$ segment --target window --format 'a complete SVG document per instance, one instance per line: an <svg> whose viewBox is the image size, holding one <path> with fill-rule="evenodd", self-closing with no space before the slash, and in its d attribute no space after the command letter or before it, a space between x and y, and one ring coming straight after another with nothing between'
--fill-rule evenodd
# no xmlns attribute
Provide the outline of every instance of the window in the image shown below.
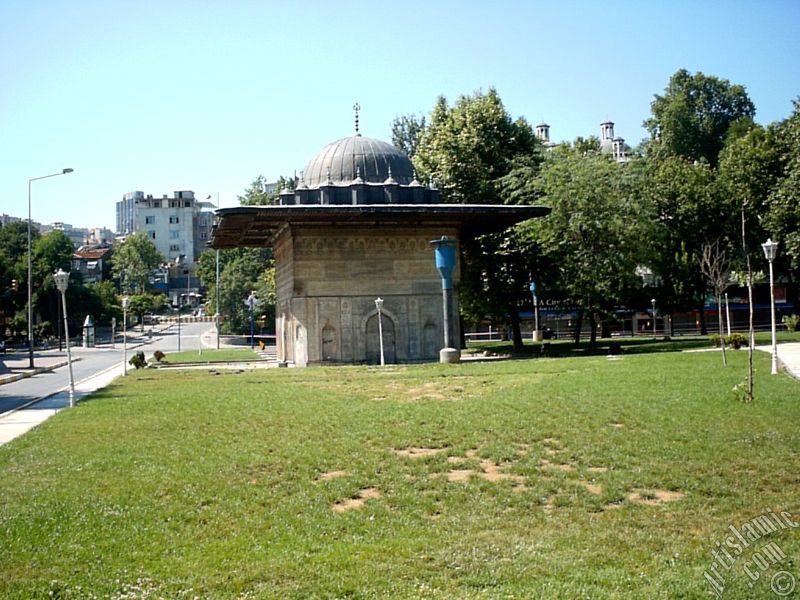
<svg viewBox="0 0 800 600"><path fill-rule="evenodd" d="M169 222L171 223L169 224L178 224L179 222L179 216L170 216Z"/></svg>
<svg viewBox="0 0 800 600"><path fill-rule="evenodd" d="M207 232L204 231L200 233L200 238L204 240L207 239L208 235Z"/></svg>
<svg viewBox="0 0 800 600"><path fill-rule="evenodd" d="M170 230L170 239L179 239L179 231L177 230Z"/></svg>
<svg viewBox="0 0 800 600"><path fill-rule="evenodd" d="M157 239L156 238L156 232L154 231L148 231L148 237L153 240Z"/></svg>
<svg viewBox="0 0 800 600"><path fill-rule="evenodd" d="M170 252L180 252L180 245L176 244L172 244L171 246L170 244Z"/></svg>
<svg viewBox="0 0 800 600"><path fill-rule="evenodd" d="M147 225L151 225L155 224L155 215L147 215L149 216L145 216L145 224Z"/></svg>

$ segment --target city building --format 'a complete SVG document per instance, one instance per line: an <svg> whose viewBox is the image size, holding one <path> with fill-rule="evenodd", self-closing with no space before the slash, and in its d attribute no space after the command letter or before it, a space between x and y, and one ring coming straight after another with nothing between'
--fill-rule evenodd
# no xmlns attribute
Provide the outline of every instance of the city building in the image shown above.
<svg viewBox="0 0 800 600"><path fill-rule="evenodd" d="M199 283L196 277L196 263L211 237L211 232L214 221L213 204L197 200L193 191L175 191L172 196L164 195L158 198L140 191L125 193L123 199L116 204L117 235L125 235L143 230L165 259L169 269L167 292L173 305L187 304L190 297L195 297L199 289Z"/></svg>
<svg viewBox="0 0 800 600"><path fill-rule="evenodd" d="M72 270L78 271L82 274L84 283L96 283L102 281L110 269L109 260L113 251L109 245L104 247L82 247L75 251L72 256Z"/></svg>
<svg viewBox="0 0 800 600"><path fill-rule="evenodd" d="M159 198L147 195L140 191L126 193L116 206L117 235L125 235L143 230L167 261L173 263L180 257L187 258L194 263L205 248L210 236L214 216L210 209L214 208L213 203L198 201L192 191L175 191L172 197L165 195Z"/></svg>

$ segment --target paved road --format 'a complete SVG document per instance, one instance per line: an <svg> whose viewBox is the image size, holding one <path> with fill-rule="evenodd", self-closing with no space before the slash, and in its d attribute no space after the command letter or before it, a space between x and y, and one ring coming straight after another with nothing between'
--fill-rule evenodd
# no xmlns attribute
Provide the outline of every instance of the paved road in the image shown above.
<svg viewBox="0 0 800 600"><path fill-rule="evenodd" d="M50 396L46 405L68 403L69 372L66 365L51 372L47 372L0 386L0 414L16 409L37 399ZM89 383L100 374L106 379L122 374L123 343L117 343L115 347L104 345L93 348L72 347L73 361L73 371L77 389L81 383ZM136 331L129 340L128 357L135 351L143 350L148 356L157 350L167 353L177 351L178 344L177 327L173 326L167 329L154 331L152 339ZM198 350L202 344L201 335L214 325L207 323L189 323L181 325L181 336L180 341L182 350ZM53 357L59 357L66 362L66 352L49 351L44 354L49 360Z"/></svg>

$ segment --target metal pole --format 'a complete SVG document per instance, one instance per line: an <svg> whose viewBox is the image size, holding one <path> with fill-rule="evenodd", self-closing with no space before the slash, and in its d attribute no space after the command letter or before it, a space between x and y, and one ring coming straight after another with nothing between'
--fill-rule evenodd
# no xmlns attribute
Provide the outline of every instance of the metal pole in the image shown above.
<svg viewBox="0 0 800 600"><path fill-rule="evenodd" d="M778 372L777 361L776 323L774 287L773 270L773 261L769 260L770 287L771 301L771 337L772 347L771 374L775 376Z"/></svg>
<svg viewBox="0 0 800 600"><path fill-rule="evenodd" d="M63 351L62 350L62 333L61 310L61 303L59 303L57 298L57 320L58 330L59 352Z"/></svg>
<svg viewBox="0 0 800 600"><path fill-rule="evenodd" d="M64 327L68 357L69 377L70 382L69 397L70 407L75 407L75 396L74 379L71 354L71 347L69 339L67 312L67 308L65 296L65 292L62 292L63 315L64 323Z"/></svg>
<svg viewBox="0 0 800 600"><path fill-rule="evenodd" d="M656 332L656 300L652 298L651 302L652 306L653 329L653 339L655 340L657 335Z"/></svg>
<svg viewBox="0 0 800 600"><path fill-rule="evenodd" d="M123 375L127 375L127 308L124 308L123 313Z"/></svg>
<svg viewBox="0 0 800 600"><path fill-rule="evenodd" d="M53 177L66 174L73 172L73 168L65 168L59 173L28 179L28 213L27 236L27 266L28 276L27 291L28 313L28 333L29 355L29 367L34 369L34 356L33 349L34 345L33 326L32 291L32 256L31 231L32 227L31 204L31 187L32 181Z"/></svg>
<svg viewBox="0 0 800 600"><path fill-rule="evenodd" d="M29 358L29 368L34 369L33 336L33 321L32 298L32 259L31 236L32 221L31 218L31 184L34 179L29 179L28 184L28 212L27 235L27 292L28 314L28 336Z"/></svg>
<svg viewBox="0 0 800 600"><path fill-rule="evenodd" d="M218 248L216 251L216 312L215 316L216 336L216 349L220 350L220 267L219 260L220 254Z"/></svg>
<svg viewBox="0 0 800 600"><path fill-rule="evenodd" d="M725 307L726 311L727 329L727 333L729 337L731 334L731 327L730 314L728 297L728 293L726 291L725 294Z"/></svg>
<svg viewBox="0 0 800 600"><path fill-rule="evenodd" d="M378 310L378 316L379 336L380 358L380 365L385 366L384 346L383 342L382 325L382 311L379 305Z"/></svg>
<svg viewBox="0 0 800 600"><path fill-rule="evenodd" d="M254 349L254 330L253 307L253 303L251 300L249 307L250 331L250 346L251 350Z"/></svg>
<svg viewBox="0 0 800 600"><path fill-rule="evenodd" d="M452 348L451 337L451 294L452 290L448 287L443 287L443 307L444 329L444 348Z"/></svg>

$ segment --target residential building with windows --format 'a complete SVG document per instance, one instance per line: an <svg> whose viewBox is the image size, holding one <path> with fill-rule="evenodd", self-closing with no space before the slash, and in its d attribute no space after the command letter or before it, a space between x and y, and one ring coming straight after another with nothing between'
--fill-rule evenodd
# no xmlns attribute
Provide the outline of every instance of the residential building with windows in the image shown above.
<svg viewBox="0 0 800 600"><path fill-rule="evenodd" d="M138 190L124 194L123 199L116 204L117 235L124 235L143 230L168 262L173 263L180 257L188 257L192 263L196 262L209 240L214 216L210 209L214 208L213 203L197 201L193 191L175 191L172 196L153 197Z"/></svg>
<svg viewBox="0 0 800 600"><path fill-rule="evenodd" d="M125 193L116 206L117 235L122 236L143 230L166 260L169 276L166 290L174 305L188 303L190 295L195 294L200 285L196 277L196 263L211 237L211 232L214 221L214 204L197 200L193 191L175 191L172 196L164 195L159 198L139 191Z"/></svg>

